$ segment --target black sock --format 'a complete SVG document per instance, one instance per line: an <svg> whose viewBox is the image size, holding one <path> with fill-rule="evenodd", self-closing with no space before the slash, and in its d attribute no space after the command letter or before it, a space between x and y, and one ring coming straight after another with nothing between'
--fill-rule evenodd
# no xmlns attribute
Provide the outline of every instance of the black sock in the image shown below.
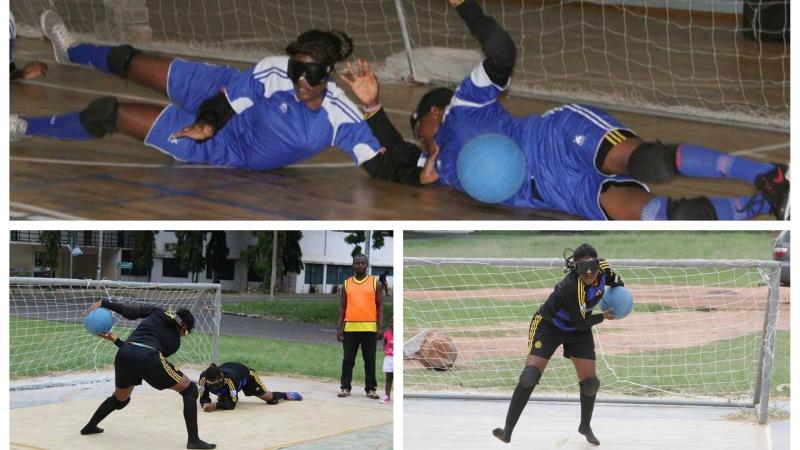
<svg viewBox="0 0 800 450"><path fill-rule="evenodd" d="M282 392L272 392L272 400L284 400L287 398L286 393Z"/></svg>
<svg viewBox="0 0 800 450"><path fill-rule="evenodd" d="M589 396L582 393L580 394L581 412L581 419L580 428L590 428L590 424L593 412L596 396Z"/></svg>
<svg viewBox="0 0 800 450"><path fill-rule="evenodd" d="M522 412L526 406L529 400L534 388L532 387L528 389L517 385L513 393L511 401L508 409L504 431L508 439L510 439L511 435Z"/></svg>
<svg viewBox="0 0 800 450"><path fill-rule="evenodd" d="M81 430L81 434L92 434L102 432L102 429L98 428L97 425L112 412L116 410L113 395L104 400L104 401L97 409L85 427Z"/></svg>
<svg viewBox="0 0 800 450"><path fill-rule="evenodd" d="M197 418L197 408L196 399L189 395L183 395L183 414L186 426L188 437L188 442L192 442L199 441Z"/></svg>

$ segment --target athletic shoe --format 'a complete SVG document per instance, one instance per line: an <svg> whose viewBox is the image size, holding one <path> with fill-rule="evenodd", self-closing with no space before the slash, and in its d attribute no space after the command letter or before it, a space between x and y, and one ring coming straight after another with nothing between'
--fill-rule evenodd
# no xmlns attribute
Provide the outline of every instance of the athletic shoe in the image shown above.
<svg viewBox="0 0 800 450"><path fill-rule="evenodd" d="M285 394L286 394L286 400L300 401L303 400L303 396L298 392L287 391Z"/></svg>
<svg viewBox="0 0 800 450"><path fill-rule="evenodd" d="M14 114L10 114L10 121L9 134L10 142L19 142L30 137L26 135L27 128L28 124L26 119Z"/></svg>
<svg viewBox="0 0 800 450"><path fill-rule="evenodd" d="M50 41L53 47L55 58L58 63L67 64L71 64L68 53L68 49L78 44L77 40L71 34L63 22L60 16L55 12L51 10L45 10L40 17L40 23L43 33Z"/></svg>
<svg viewBox="0 0 800 450"><path fill-rule="evenodd" d="M510 436L507 435L504 429L500 428L495 428L492 433L497 438L502 441L506 443L510 443Z"/></svg>
<svg viewBox="0 0 800 450"><path fill-rule="evenodd" d="M379 399L380 397L376 392L375 390L370 390L366 391L366 396L371 399Z"/></svg>
<svg viewBox="0 0 800 450"><path fill-rule="evenodd" d="M349 397L351 393L350 390L351 389L345 389L343 387L337 395L339 397Z"/></svg>
<svg viewBox="0 0 800 450"><path fill-rule="evenodd" d="M789 174L789 166L785 164L778 164L772 170L756 177L755 186L766 198L771 208L772 212L778 220L788 220L789 216L789 194L790 186L788 174Z"/></svg>
<svg viewBox="0 0 800 450"><path fill-rule="evenodd" d="M381 400L379 400L380 405L381 404L390 403L391 401L390 397L386 396Z"/></svg>

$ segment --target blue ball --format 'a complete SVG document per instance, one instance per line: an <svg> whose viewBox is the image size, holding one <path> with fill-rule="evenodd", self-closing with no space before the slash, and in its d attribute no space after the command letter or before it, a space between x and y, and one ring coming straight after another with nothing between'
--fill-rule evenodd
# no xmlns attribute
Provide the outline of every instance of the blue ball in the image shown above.
<svg viewBox="0 0 800 450"><path fill-rule="evenodd" d="M110 331L113 325L113 318L111 312L104 308L97 308L84 317L84 325L89 332L94 335L101 333L106 333Z"/></svg>
<svg viewBox="0 0 800 450"><path fill-rule="evenodd" d="M457 160L457 171L459 182L466 193L476 200L486 203L499 203L509 199L520 190L525 180L527 170L524 154L516 143L507 137L499 134L486 134L477 137L468 142L462 149Z"/></svg>
<svg viewBox="0 0 800 450"><path fill-rule="evenodd" d="M612 312L615 316L615 319L619 319L623 318L629 314L633 307L633 300L631 295L625 287L621 286L607 288L599 304L601 311L603 311L609 308L613 308Z"/></svg>

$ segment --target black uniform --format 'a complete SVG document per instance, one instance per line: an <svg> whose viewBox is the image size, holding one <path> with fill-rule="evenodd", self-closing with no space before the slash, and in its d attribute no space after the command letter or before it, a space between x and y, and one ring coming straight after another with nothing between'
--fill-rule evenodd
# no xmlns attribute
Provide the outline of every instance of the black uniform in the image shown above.
<svg viewBox="0 0 800 450"><path fill-rule="evenodd" d="M254 370L240 363L234 362L227 362L220 365L219 368L222 372L224 381L221 386L215 386L208 384L207 376L205 371L200 374L199 386L202 392L199 401L202 406L211 402L210 394L217 395L217 404L220 409L233 409L238 399L238 392L241 391L247 396L263 396L269 391L260 379Z"/></svg>
<svg viewBox="0 0 800 450"><path fill-rule="evenodd" d="M606 286L622 286L623 282L619 276L612 271L608 262L599 257L599 271L596 286L586 286L573 269L558 283L545 303L541 305L531 322L529 330L528 350L530 354L550 359L558 346L564 344L564 358L574 357L595 360L595 348L591 327L602 322L604 318L602 314L592 314L592 310L602 299Z"/></svg>
<svg viewBox="0 0 800 450"><path fill-rule="evenodd" d="M179 350L181 337L179 328L172 314L160 308L148 305L142 306L124 305L103 299L101 306L117 313L130 320L143 319L137 327L120 347L115 357L115 384L117 388L126 388L142 384L142 379L158 390L170 388L181 380L184 374L165 359Z"/></svg>

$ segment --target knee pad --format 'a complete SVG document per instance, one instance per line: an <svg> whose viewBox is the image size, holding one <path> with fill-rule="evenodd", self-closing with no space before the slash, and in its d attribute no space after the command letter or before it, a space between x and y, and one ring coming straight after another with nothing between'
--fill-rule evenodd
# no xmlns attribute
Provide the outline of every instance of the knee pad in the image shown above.
<svg viewBox="0 0 800 450"><path fill-rule="evenodd" d="M677 200L669 199L667 207L667 220L717 220L717 214L711 201L706 197L698 197L690 199L681 198Z"/></svg>
<svg viewBox="0 0 800 450"><path fill-rule="evenodd" d="M94 137L99 138L116 131L116 120L118 104L116 97L104 97L95 100L90 103L87 108L80 112L79 118L81 123L88 132Z"/></svg>
<svg viewBox="0 0 800 450"><path fill-rule="evenodd" d="M124 77L126 76L132 60L134 56L140 52L130 45L120 45L112 48L107 57L107 64L112 73L119 76Z"/></svg>
<svg viewBox="0 0 800 450"><path fill-rule="evenodd" d="M599 389L600 384L599 380L595 375L584 380L579 382L580 390L581 393L588 396L595 396Z"/></svg>
<svg viewBox="0 0 800 450"><path fill-rule="evenodd" d="M184 398L193 402L197 400L199 393L199 391L196 383L192 381L184 390L180 392L180 395L184 397Z"/></svg>
<svg viewBox="0 0 800 450"><path fill-rule="evenodd" d="M111 400L112 405L115 409L116 410L120 410L126 407L130 402L130 397L123 401L118 400L114 395L113 395L109 397Z"/></svg>
<svg viewBox="0 0 800 450"><path fill-rule="evenodd" d="M676 162L677 145L665 145L657 141L643 143L636 148L628 159L627 168L628 175L641 181L648 182L662 183L671 180L674 175L678 174Z"/></svg>
<svg viewBox="0 0 800 450"><path fill-rule="evenodd" d="M542 374L539 369L534 366L526 366L519 378L519 386L526 389L533 389L537 385Z"/></svg>

